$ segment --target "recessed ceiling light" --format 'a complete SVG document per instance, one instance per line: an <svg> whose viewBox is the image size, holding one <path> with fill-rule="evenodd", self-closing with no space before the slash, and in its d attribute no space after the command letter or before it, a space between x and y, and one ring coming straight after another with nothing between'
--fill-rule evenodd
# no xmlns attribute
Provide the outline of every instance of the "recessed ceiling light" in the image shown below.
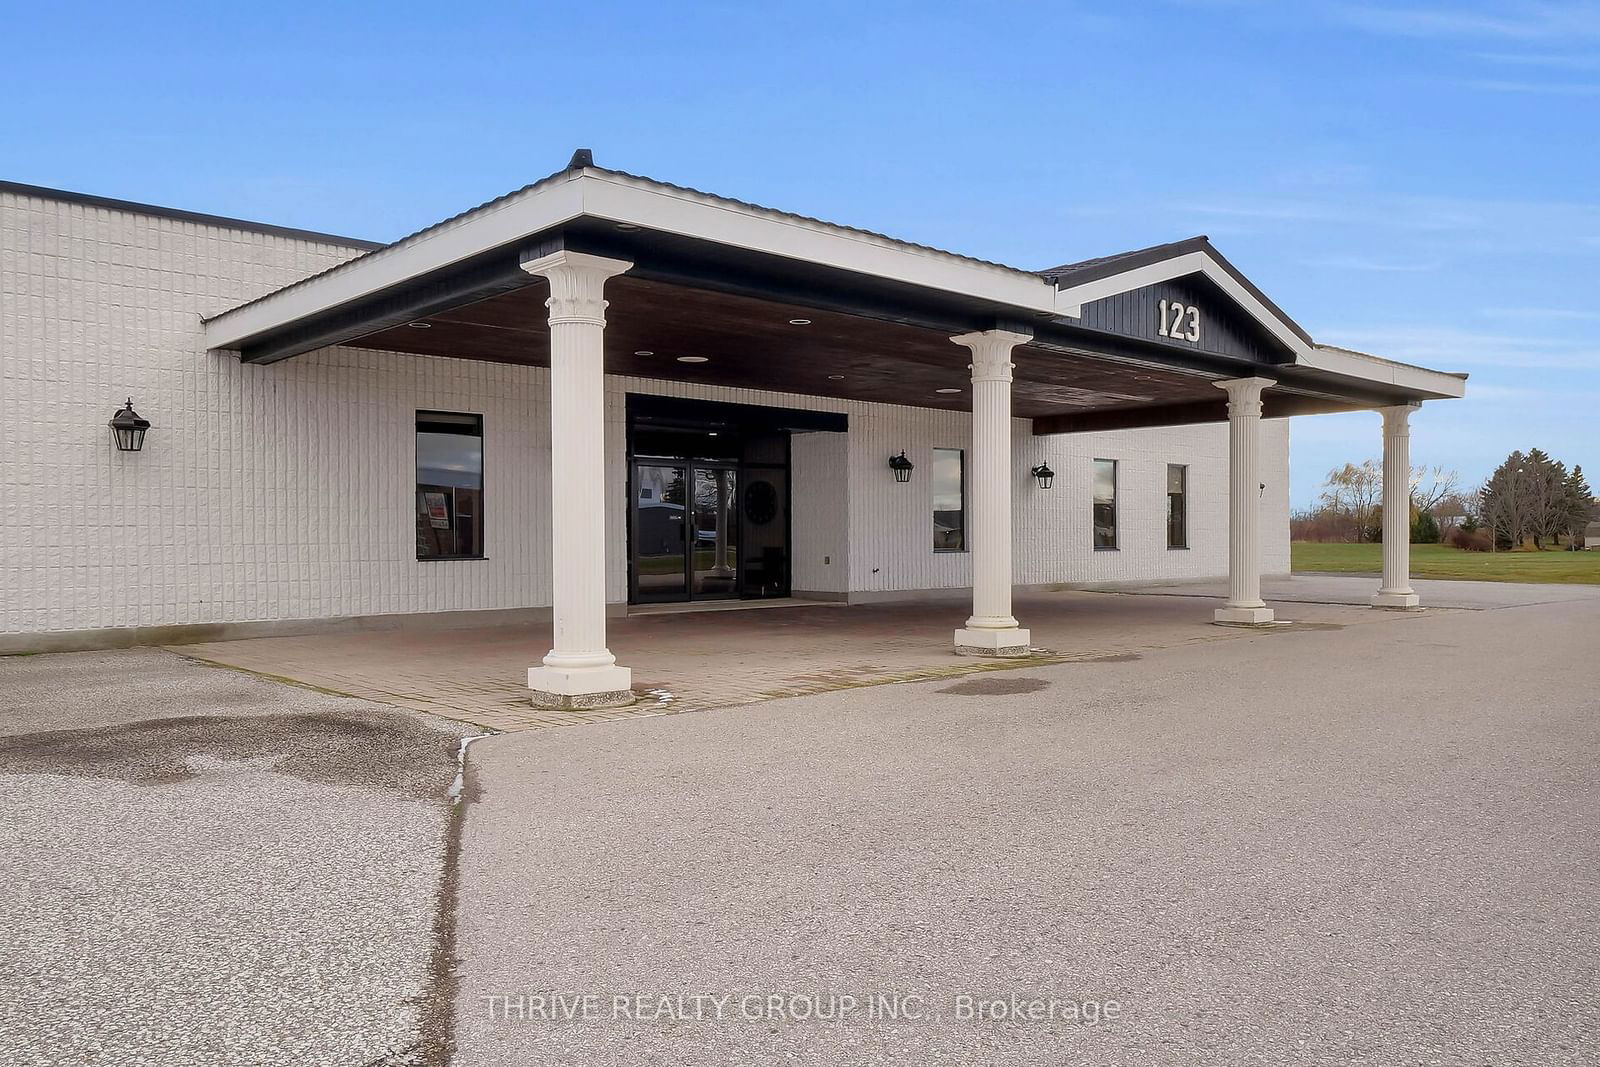
<svg viewBox="0 0 1600 1067"><path fill-rule="evenodd" d="M708 357L698 356L681 356L676 357L677 361L682 363L697 364L709 362Z"/></svg>
<svg viewBox="0 0 1600 1067"><path fill-rule="evenodd" d="M789 319L789 325L803 326L812 324L812 320L804 318Z"/></svg>
<svg viewBox="0 0 1600 1067"><path fill-rule="evenodd" d="M432 324L428 322L419 320L407 323L407 326L414 329L427 329L432 327Z"/></svg>
<svg viewBox="0 0 1600 1067"><path fill-rule="evenodd" d="M708 431L708 436L719 436L719 431Z"/></svg>
<svg viewBox="0 0 1600 1067"><path fill-rule="evenodd" d="M642 228L637 225L629 223L619 223L615 223L615 227L618 231L625 232L637 232Z"/></svg>
<svg viewBox="0 0 1600 1067"><path fill-rule="evenodd" d="M829 374L827 378L835 381L844 380L845 376L841 374Z"/></svg>
<svg viewBox="0 0 1600 1067"><path fill-rule="evenodd" d="M957 394L963 391L957 388L940 388L935 390L938 394Z"/></svg>
<svg viewBox="0 0 1600 1067"><path fill-rule="evenodd" d="M636 350L633 354L639 357L649 357L654 355L653 350Z"/></svg>

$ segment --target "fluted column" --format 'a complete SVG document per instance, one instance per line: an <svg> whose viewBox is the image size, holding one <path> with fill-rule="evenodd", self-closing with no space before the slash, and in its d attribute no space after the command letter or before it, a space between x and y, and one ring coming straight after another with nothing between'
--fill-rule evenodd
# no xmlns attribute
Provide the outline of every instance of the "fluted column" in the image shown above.
<svg viewBox="0 0 1600 1067"><path fill-rule="evenodd" d="M1260 591L1261 541L1260 423L1262 411L1261 392L1276 383L1269 378L1251 377L1212 383L1228 392L1229 434L1229 594L1224 606L1214 611L1214 622L1230 625L1261 625L1273 622L1274 613L1262 600Z"/></svg>
<svg viewBox="0 0 1600 1067"><path fill-rule="evenodd" d="M1420 405L1407 404L1380 408L1383 422L1383 570L1381 587L1371 600L1374 607L1397 609L1411 609L1419 606L1420 598L1410 587L1410 507L1409 417Z"/></svg>
<svg viewBox="0 0 1600 1067"><path fill-rule="evenodd" d="M970 545L973 579L973 609L964 629L955 630L954 643L958 653L988 656L1027 656L1032 635L1012 616L1012 433L1011 420L1012 348L1031 339L1031 334L1000 330L991 330L957 336L951 340L972 350L972 461L968 479L971 500Z"/></svg>
<svg viewBox="0 0 1600 1067"><path fill-rule="evenodd" d="M551 523L554 641L541 666L529 669L529 685L535 705L559 707L601 707L632 703L631 670L617 665L606 641L605 568L605 492L603 343L607 302L602 296L606 280L629 269L632 263L563 250L522 264L524 271L547 278L551 288L547 304L550 335Z"/></svg>

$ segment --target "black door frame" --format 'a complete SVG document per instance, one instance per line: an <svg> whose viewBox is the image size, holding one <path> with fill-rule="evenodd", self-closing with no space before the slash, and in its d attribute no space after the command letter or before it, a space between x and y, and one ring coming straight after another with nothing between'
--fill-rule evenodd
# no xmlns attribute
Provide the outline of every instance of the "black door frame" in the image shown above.
<svg viewBox="0 0 1600 1067"><path fill-rule="evenodd" d="M694 588L695 548L698 532L694 499L696 476L699 471L727 470L733 475L733 501L739 501L743 478L742 469L737 459L724 461L655 456L635 457L630 455L628 469L628 541L629 603L665 603L740 599L743 594L743 568L737 553L734 568L734 587L731 592L697 594ZM642 594L639 587L640 571L637 538L639 502L637 493L639 467L666 467L684 470L685 499L682 529L684 546L681 556L683 583L680 593ZM719 523L726 521L726 515L718 517Z"/></svg>
<svg viewBox="0 0 1600 1067"><path fill-rule="evenodd" d="M668 598L654 597L641 601L638 591L638 569L635 549L637 517L637 469L639 464L682 466L692 483L694 461L684 457L635 455L635 430L641 419L672 428L715 430L728 436L760 433L782 436L784 451L782 464L728 460L737 474L736 500L740 500L740 520L743 525L742 498L747 479L753 471L782 469L784 473L784 571L781 596L791 591L793 562L792 431L848 432L848 415L836 412L795 409L628 392L625 397L626 473L625 542L629 603L685 602L694 599L688 574L693 556L686 543L684 594ZM744 539L741 532L736 596L748 596L743 563ZM714 468L723 462L719 460L702 464Z"/></svg>

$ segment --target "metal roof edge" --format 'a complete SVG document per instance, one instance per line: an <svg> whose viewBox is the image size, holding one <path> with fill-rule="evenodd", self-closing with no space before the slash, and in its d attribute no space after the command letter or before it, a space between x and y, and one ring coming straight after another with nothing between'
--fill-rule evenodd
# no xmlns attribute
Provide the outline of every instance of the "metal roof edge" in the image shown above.
<svg viewBox="0 0 1600 1067"><path fill-rule="evenodd" d="M5 193L174 220L328 244L334 244L371 251L385 247L382 243L317 231L180 209L4 180L0 180L0 193Z"/></svg>

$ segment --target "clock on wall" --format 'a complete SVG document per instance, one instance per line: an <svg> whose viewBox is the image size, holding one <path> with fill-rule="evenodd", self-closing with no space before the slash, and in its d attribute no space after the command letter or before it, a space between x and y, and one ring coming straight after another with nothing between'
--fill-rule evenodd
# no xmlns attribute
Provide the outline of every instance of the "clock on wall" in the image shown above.
<svg viewBox="0 0 1600 1067"><path fill-rule="evenodd" d="M744 515L747 521L756 526L763 526L773 521L778 512L778 496L775 488L769 481L757 480L748 484L745 488L743 506Z"/></svg>

